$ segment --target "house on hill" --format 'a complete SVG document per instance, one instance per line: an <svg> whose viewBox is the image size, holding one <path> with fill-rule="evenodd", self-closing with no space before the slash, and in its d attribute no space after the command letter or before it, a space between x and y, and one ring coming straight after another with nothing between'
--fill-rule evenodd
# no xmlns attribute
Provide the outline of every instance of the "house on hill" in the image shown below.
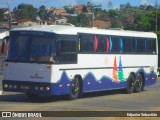
<svg viewBox="0 0 160 120"><path fill-rule="evenodd" d="M107 20L99 19L95 19L94 22L94 27L95 27L103 29L111 28L112 24L110 20L109 19Z"/></svg>
<svg viewBox="0 0 160 120"><path fill-rule="evenodd" d="M22 20L17 20L18 25L21 26L32 26L40 24L35 20L29 19L20 19Z"/></svg>
<svg viewBox="0 0 160 120"><path fill-rule="evenodd" d="M78 13L82 13L84 5L75 5L77 6L73 6L75 12Z"/></svg>

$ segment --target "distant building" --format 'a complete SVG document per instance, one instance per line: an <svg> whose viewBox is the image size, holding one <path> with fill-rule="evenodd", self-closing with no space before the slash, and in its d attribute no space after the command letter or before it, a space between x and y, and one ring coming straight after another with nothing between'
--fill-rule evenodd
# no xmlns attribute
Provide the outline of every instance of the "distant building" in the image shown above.
<svg viewBox="0 0 160 120"><path fill-rule="evenodd" d="M84 5L75 5L77 6L73 6L75 12L80 13L82 13Z"/></svg>
<svg viewBox="0 0 160 120"><path fill-rule="evenodd" d="M55 19L55 24L63 24L67 23L67 18L63 17L61 18L60 18L56 20Z"/></svg>
<svg viewBox="0 0 160 120"><path fill-rule="evenodd" d="M59 9L53 8L49 8L47 11L47 13L50 13L51 12L56 15L60 15L62 13L67 13L65 9Z"/></svg>
<svg viewBox="0 0 160 120"><path fill-rule="evenodd" d="M29 19L20 19L22 20L17 20L18 25L21 26L32 26L40 24L35 20Z"/></svg>
<svg viewBox="0 0 160 120"><path fill-rule="evenodd" d="M62 9L55 9L54 12L56 15L60 15L62 13L66 13L66 10Z"/></svg>
<svg viewBox="0 0 160 120"><path fill-rule="evenodd" d="M39 21L39 25L51 25L55 24L55 21L53 20L41 20L43 21Z"/></svg>
<svg viewBox="0 0 160 120"><path fill-rule="evenodd" d="M55 8L49 8L48 10L47 8L47 13L52 12L54 12Z"/></svg>

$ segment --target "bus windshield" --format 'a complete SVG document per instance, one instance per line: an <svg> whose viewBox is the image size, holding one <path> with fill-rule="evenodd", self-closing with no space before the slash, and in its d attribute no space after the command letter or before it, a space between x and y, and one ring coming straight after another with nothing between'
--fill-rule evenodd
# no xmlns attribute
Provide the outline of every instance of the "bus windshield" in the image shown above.
<svg viewBox="0 0 160 120"><path fill-rule="evenodd" d="M52 33L38 32L23 32L13 31L15 32L11 32L10 37L10 42L8 54L7 59L7 61L20 62L51 62L55 61L53 57L53 56L56 57L55 55L56 53L56 35Z"/></svg>

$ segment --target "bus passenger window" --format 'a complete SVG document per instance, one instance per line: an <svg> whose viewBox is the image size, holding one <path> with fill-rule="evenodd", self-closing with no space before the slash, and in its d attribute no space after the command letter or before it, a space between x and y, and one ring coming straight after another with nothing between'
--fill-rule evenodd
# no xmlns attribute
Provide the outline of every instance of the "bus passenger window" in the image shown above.
<svg viewBox="0 0 160 120"><path fill-rule="evenodd" d="M76 52L77 48L76 49L77 45L76 47L76 41L74 40L61 40L61 44L62 48L61 46L61 52Z"/></svg>
<svg viewBox="0 0 160 120"><path fill-rule="evenodd" d="M81 49L79 50L82 52L93 52L94 50L94 36L90 34L81 34L80 39L80 45Z"/></svg>
<svg viewBox="0 0 160 120"><path fill-rule="evenodd" d="M126 53L130 53L135 52L135 39L132 37L125 37L124 48L124 49Z"/></svg>
<svg viewBox="0 0 160 120"><path fill-rule="evenodd" d="M110 52L115 52L119 53L120 51L119 39L120 38L116 36L112 36L112 51Z"/></svg>
<svg viewBox="0 0 160 120"><path fill-rule="evenodd" d="M106 50L106 40L105 36L101 35L98 35L98 50L96 51L101 52L105 52Z"/></svg>
<svg viewBox="0 0 160 120"><path fill-rule="evenodd" d="M147 52L150 53L155 54L156 52L156 39L148 39L147 42Z"/></svg>
<svg viewBox="0 0 160 120"><path fill-rule="evenodd" d="M138 51L136 52L143 53L145 52L145 39L143 38L138 38L138 47L137 45Z"/></svg>
<svg viewBox="0 0 160 120"><path fill-rule="evenodd" d="M61 48L61 62L70 63L78 61L77 60L77 41L73 39L74 40L65 39L67 40L61 40L61 46L60 44Z"/></svg>

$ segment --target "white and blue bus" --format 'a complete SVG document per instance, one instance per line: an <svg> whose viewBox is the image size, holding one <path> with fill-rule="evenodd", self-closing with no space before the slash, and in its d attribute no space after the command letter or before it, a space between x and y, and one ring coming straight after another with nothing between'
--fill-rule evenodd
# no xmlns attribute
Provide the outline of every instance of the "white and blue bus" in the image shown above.
<svg viewBox="0 0 160 120"><path fill-rule="evenodd" d="M158 61L158 46L156 34L149 32L140 32L120 30L108 30L92 28L87 28L59 25L53 25L49 26L41 26L22 28L10 31L10 38L8 54L4 66L3 91L22 92L26 93L29 98L34 98L40 95L68 95L70 99L76 99L83 93L98 91L117 89L125 89L129 93L142 91L145 86L149 86L155 84L157 80L157 74L156 76Z"/></svg>

